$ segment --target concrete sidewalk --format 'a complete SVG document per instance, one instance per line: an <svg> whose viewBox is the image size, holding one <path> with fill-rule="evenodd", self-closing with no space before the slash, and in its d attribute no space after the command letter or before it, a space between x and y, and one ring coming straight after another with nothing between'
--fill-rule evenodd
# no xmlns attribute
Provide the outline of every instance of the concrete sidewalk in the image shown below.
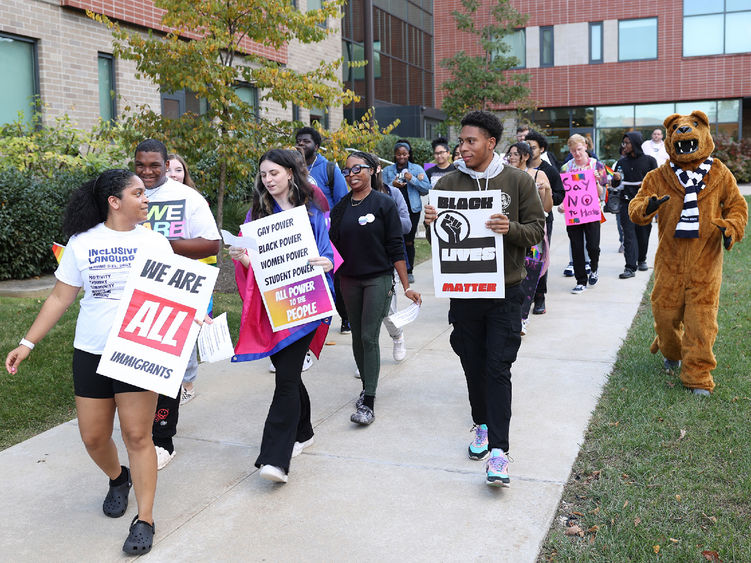
<svg viewBox="0 0 751 563"><path fill-rule="evenodd" d="M155 508L156 544L145 560L162 561L464 561L469 560L534 561L549 528L591 414L642 297L650 271L629 280L617 279L624 266L613 214L602 227L600 282L580 295L572 295L573 279L560 276L568 258L568 243L561 215L556 215L546 315L533 316L513 371L514 393L511 433L511 489L494 489L484 485L484 464L468 460L466 452L472 426L463 373L448 341L447 301L433 298L430 262L415 268L416 286L425 301L419 319L405 330L409 354L402 364L392 362L390 338L382 331L382 369L374 425L362 429L348 421L361 384L354 378L349 336L332 329L321 359L304 376L312 401L316 443L292 462L289 484L276 486L259 478L254 464L274 383L267 361L233 364L226 362L200 366L196 399L182 408L175 459L160 475ZM116 561L126 558L120 550L136 508L134 494L125 517L114 520L103 516L101 505L108 482L86 454L73 420L0 453L0 510L4 516L1 546L5 561ZM126 463L125 451L118 436L122 462Z"/></svg>

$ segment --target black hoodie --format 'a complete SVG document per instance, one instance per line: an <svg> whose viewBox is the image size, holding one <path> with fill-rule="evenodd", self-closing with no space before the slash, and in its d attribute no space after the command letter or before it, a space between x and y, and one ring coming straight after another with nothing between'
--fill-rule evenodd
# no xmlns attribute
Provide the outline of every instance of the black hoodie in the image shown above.
<svg viewBox="0 0 751 563"><path fill-rule="evenodd" d="M634 156L628 155L624 156L618 160L615 166L615 171L620 171L622 175L623 189L621 196L626 201L631 200L637 193L642 181L648 172L658 167L655 158L644 154L641 147L643 142L642 134L636 132L629 132L624 135L624 138L628 137L631 142ZM622 182L614 179L610 182L613 187L618 187Z"/></svg>

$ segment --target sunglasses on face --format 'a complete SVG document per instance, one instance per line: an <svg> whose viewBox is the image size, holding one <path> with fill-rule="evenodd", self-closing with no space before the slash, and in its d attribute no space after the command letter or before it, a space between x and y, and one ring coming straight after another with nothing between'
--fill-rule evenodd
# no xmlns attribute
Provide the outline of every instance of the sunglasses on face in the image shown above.
<svg viewBox="0 0 751 563"><path fill-rule="evenodd" d="M359 174L362 169L366 168L370 169L371 167L370 165L362 164L363 165L358 164L353 166L350 168L345 168L341 170L343 176L346 177L350 175L350 173L355 174Z"/></svg>

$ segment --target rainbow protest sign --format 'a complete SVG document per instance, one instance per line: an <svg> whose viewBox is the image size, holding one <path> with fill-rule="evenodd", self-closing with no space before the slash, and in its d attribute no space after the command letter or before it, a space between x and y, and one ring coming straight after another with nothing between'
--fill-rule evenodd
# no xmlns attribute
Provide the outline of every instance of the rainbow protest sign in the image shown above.
<svg viewBox="0 0 751 563"><path fill-rule="evenodd" d="M579 171L560 173L565 192L564 204L565 214L565 221L567 226L600 221L601 217L600 203L595 176L591 169Z"/></svg>
<svg viewBox="0 0 751 563"><path fill-rule="evenodd" d="M331 316L334 309L334 303L322 268L310 265L308 259L319 255L315 239L305 207L301 206L265 217L240 226L243 236L256 240L257 250L249 248L248 253L254 275L273 329L277 331Z"/></svg>
<svg viewBox="0 0 751 563"><path fill-rule="evenodd" d="M62 258L63 254L65 250L65 246L55 242L53 242L52 249L52 251L55 257L58 264L59 264Z"/></svg>

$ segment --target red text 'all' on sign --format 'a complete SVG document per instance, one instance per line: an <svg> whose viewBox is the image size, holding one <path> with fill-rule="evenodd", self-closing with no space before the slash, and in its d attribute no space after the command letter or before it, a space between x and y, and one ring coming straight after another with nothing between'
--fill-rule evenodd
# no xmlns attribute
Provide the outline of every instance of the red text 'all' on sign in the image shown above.
<svg viewBox="0 0 751 563"><path fill-rule="evenodd" d="M119 337L177 356L180 356L196 313L195 309L186 306L139 290L134 290L122 325L119 332Z"/></svg>

